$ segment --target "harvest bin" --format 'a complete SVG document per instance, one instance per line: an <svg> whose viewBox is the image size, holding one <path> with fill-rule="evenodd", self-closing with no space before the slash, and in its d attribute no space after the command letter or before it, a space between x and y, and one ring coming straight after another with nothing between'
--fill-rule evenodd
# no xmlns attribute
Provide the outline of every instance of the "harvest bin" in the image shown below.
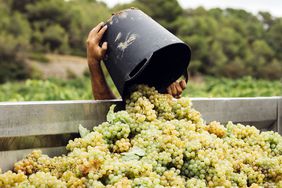
<svg viewBox="0 0 282 188"><path fill-rule="evenodd" d="M62 154L66 152L64 148L68 140L78 136L78 125L80 124L89 129L97 125L105 120L107 112L111 104L121 104L120 100L112 100L108 101L73 101L39 102L0 103L0 168L4 171L12 169L13 163L21 159L34 149L38 148L42 149L43 153L53 156ZM236 122L253 125L262 131L267 130L271 130L276 131L282 134L282 97L262 97L258 98L197 98L191 99L195 108L202 113L203 117L207 122L215 120L225 123L230 120Z"/></svg>

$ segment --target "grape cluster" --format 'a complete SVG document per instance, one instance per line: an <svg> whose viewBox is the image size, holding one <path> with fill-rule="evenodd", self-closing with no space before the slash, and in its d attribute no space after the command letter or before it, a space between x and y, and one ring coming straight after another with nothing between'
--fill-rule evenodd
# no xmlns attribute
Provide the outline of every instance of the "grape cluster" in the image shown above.
<svg viewBox="0 0 282 188"><path fill-rule="evenodd" d="M66 147L69 152L65 155L51 158L36 150L14 165L14 170L3 173L0 172L0 187L73 187L118 188L143 187L148 188L181 187L249 187L253 188L264 187L282 187L282 137L277 133L271 132L261 132L254 127L229 122L225 125L215 121L207 124L202 118L200 113L192 108L192 104L189 98L174 99L169 95L159 93L154 89L140 84L126 101L126 110L115 112L113 105L107 115L107 121L94 128L92 133L80 127L82 137L69 142Z"/></svg>

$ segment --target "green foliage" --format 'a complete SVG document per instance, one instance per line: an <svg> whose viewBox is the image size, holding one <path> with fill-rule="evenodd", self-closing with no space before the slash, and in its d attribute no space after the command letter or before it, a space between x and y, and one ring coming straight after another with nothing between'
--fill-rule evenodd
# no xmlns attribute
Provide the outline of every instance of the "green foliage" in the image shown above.
<svg viewBox="0 0 282 188"><path fill-rule="evenodd" d="M83 78L78 78L66 81L54 79L46 80L28 80L22 83L16 82L11 82L0 85L0 101L33 101L56 100L86 100L93 99L90 80L88 76ZM199 97L246 97L269 96L282 96L282 86L281 81L277 81L257 80L250 77L246 77L234 80L224 78L220 79L212 77L207 77L201 82L193 80L189 81L187 89L184 92L184 96ZM114 90L116 94L118 91Z"/></svg>
<svg viewBox="0 0 282 188"><path fill-rule="evenodd" d="M47 27L43 33L43 45L46 46L47 50L49 51L67 52L68 48L68 36L64 29L60 25L56 24L55 25L51 25Z"/></svg>
<svg viewBox="0 0 282 188"><path fill-rule="evenodd" d="M38 0L19 0L21 1L15 0L9 0L11 1L11 5L10 5L12 10L18 11L21 12L26 12L27 5L31 4L36 2Z"/></svg>
<svg viewBox="0 0 282 188"><path fill-rule="evenodd" d="M205 77L203 82L193 82L193 80L188 83L188 88L185 90L184 95L188 95L194 97L247 97L270 96L282 96L282 84L281 80L273 81L269 81L260 79L258 80L251 77L244 77L240 79L214 78L216 77Z"/></svg>
<svg viewBox="0 0 282 188"><path fill-rule="evenodd" d="M173 32L175 32L176 28L174 26L174 20L175 20L180 16L181 16L183 10L182 9L177 0L165 0L167 1L159 0L153 0L155 1L149 0L136 0L132 2L127 4L119 4L113 8L114 12L119 11L128 8L134 7L138 8L143 11L169 30Z"/></svg>
<svg viewBox="0 0 282 188"><path fill-rule="evenodd" d="M192 75L200 74L216 76L223 76L233 78L239 78L243 76L250 75L257 78L272 79L280 79L282 74L281 68L282 64L281 48L282 18L275 18L266 12L261 12L256 16L244 10L227 8L223 9L216 8L207 10L202 7L191 9L182 10L176 0L166 1L162 1L156 0L152 1L146 0L136 0L131 3L119 5L113 8L116 11L134 6L141 9L179 37L185 42L191 46L192 50L192 58L189 70Z"/></svg>
<svg viewBox="0 0 282 188"><path fill-rule="evenodd" d="M217 8L217 9L206 10L201 7L196 9L187 9L183 15L178 17L175 22L177 30L176 34L182 38L187 43L192 47L192 60L190 70L192 74L201 73L207 75L231 77L232 78L239 78L246 75L250 75L257 78L273 79L277 79L281 78L282 59L278 53L282 45L281 40L282 23L280 18L275 19L266 13L260 13L260 16L256 16L243 10L229 9L222 10Z"/></svg>
<svg viewBox="0 0 282 188"><path fill-rule="evenodd" d="M72 1L71 4L70 10L73 12L72 21L69 28L67 30L69 38L69 45L72 50L72 54L77 55L86 56L86 47L85 42L91 29L95 26L100 22L104 21L104 22L109 19L111 15L109 10L105 4L99 3L95 1L84 0L81 0L77 1Z"/></svg>
<svg viewBox="0 0 282 188"><path fill-rule="evenodd" d="M282 18L278 18L276 19L275 19L268 29L268 32L266 34L266 39L270 45L274 50L275 52L277 57L281 59L280 60L282 59L281 49L282 43L282 34L281 36L282 28Z"/></svg>
<svg viewBox="0 0 282 188"><path fill-rule="evenodd" d="M25 79L30 74L28 69L25 65L24 56L25 51L29 48L29 41L30 35L29 37L30 29L29 24L25 18L17 12L13 13L10 13L8 7L4 4L0 4L0 18L1 16L0 23L0 83L3 82L14 79Z"/></svg>
<svg viewBox="0 0 282 188"><path fill-rule="evenodd" d="M280 79L282 74L282 55L281 51L282 41L282 18L273 17L269 12L260 12L256 15L250 13L244 10L236 9L222 9L216 8L207 10L202 7L191 9L183 9L179 4L177 0L136 0L127 4L119 4L111 10L103 3L93 0L0 0L0 59L0 82L3 82L14 79L22 79L30 76L29 68L24 64L27 54L31 54L58 53L85 56L86 48L85 41L90 30L99 22L108 20L111 11L115 12L127 8L134 7L138 7L192 47L192 58L189 70L192 75L203 74L203 75L222 76L232 78L238 78L248 75L256 78L271 79Z"/></svg>
<svg viewBox="0 0 282 188"><path fill-rule="evenodd" d="M177 0L165 0L167 1L159 0L153 0L155 1L147 0L137 0L135 1L145 6L147 6L151 13L150 15L157 21L162 25L166 27L169 30L173 32L175 32L176 28L174 28L173 21L177 19L182 13L182 9Z"/></svg>
<svg viewBox="0 0 282 188"><path fill-rule="evenodd" d="M34 101L55 100L70 100L87 99L91 99L92 97L91 89L91 85L89 80L81 79L77 79L72 81L50 80L28 80L23 83L7 83L0 86L0 101Z"/></svg>
<svg viewBox="0 0 282 188"><path fill-rule="evenodd" d="M30 71L33 68L30 68L25 64L26 54L42 54L48 52L52 52L65 54L69 53L79 55L85 55L85 41L89 31L99 22L105 20L110 16L108 8L104 4L93 1L84 0L76 1L54 0L9 0L5 1L0 1L0 77L0 82L16 79L24 79L31 76ZM33 59L38 57L31 55Z"/></svg>
<svg viewBox="0 0 282 188"><path fill-rule="evenodd" d="M77 1L53 0L25 0L21 1L15 0L11 0L10 6L11 12L21 12L22 15L27 18L33 31L31 35L31 45L33 50L39 52L46 52L69 53L79 55L85 55L85 41L89 31L99 22L107 20L110 15L109 10L105 4L94 1L84 0Z"/></svg>

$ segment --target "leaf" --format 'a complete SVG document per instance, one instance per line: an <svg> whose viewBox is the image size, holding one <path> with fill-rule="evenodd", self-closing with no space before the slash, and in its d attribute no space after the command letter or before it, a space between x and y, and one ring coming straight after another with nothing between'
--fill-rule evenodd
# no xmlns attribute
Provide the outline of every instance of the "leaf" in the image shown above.
<svg viewBox="0 0 282 188"><path fill-rule="evenodd" d="M123 161L138 160L141 159L139 158L145 156L145 154L146 154L144 150L138 147L133 147L133 148L128 151L129 152L122 153L123 157L122 158Z"/></svg>
<svg viewBox="0 0 282 188"><path fill-rule="evenodd" d="M139 160L140 157L132 153L123 153L122 160L125 161Z"/></svg>
<svg viewBox="0 0 282 188"><path fill-rule="evenodd" d="M144 150L138 147L134 147L129 151L132 153L141 157L144 156L146 155L144 154L146 154Z"/></svg>
<svg viewBox="0 0 282 188"><path fill-rule="evenodd" d="M85 128L80 124L78 129L79 131L79 133L82 138L89 134L91 132L86 128Z"/></svg>
<svg viewBox="0 0 282 188"><path fill-rule="evenodd" d="M114 110L116 106L117 105L111 105L108 113L106 118L108 122L113 123L115 118L115 114Z"/></svg>
<svg viewBox="0 0 282 188"><path fill-rule="evenodd" d="M127 111L121 110L123 111L114 112L114 110L116 106L117 105L111 105L111 106L107 115L107 121L110 123L114 123L118 122L127 123L127 124L132 123L132 120L130 116Z"/></svg>

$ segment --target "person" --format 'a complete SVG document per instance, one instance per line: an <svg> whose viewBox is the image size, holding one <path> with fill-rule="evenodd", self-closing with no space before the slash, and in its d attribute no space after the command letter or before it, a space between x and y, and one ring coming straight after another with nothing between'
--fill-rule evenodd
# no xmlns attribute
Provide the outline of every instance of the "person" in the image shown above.
<svg viewBox="0 0 282 188"><path fill-rule="evenodd" d="M107 43L105 42L100 46L100 42L103 36L103 35L107 29L107 26L102 22L95 27L91 30L89 34L86 42L87 44L87 56L88 64L90 72L92 88L92 92L94 97L96 100L100 100L115 99L116 97L107 83L103 72L101 66L101 62L107 50ZM167 93L172 95L173 97L178 98L179 98L182 93L182 92L186 87L186 81L184 80L180 80L182 81L177 81L171 84L167 89Z"/></svg>

